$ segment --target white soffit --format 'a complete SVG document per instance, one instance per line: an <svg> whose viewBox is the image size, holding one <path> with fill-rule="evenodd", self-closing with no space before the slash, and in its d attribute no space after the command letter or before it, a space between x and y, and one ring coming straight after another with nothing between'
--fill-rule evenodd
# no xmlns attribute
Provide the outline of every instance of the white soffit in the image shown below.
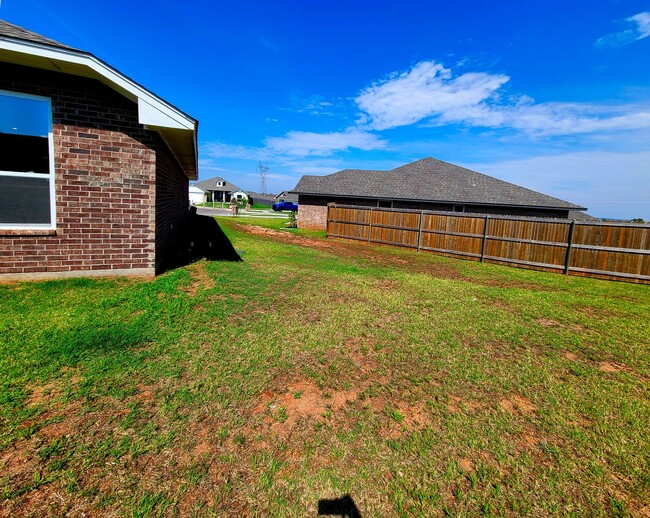
<svg viewBox="0 0 650 518"><path fill-rule="evenodd" d="M33 42L4 38L0 38L0 50L3 58L7 57L10 62L97 79L134 101L138 103L139 119L140 124L195 131L196 121L94 56L87 53L42 45ZM16 59L12 59L8 56L6 51L17 54Z"/></svg>
<svg viewBox="0 0 650 518"><path fill-rule="evenodd" d="M86 52L55 47L24 40L19 40L8 37L0 37L0 60L11 63L94 79L98 80L132 101L137 103L139 123L158 131L168 143L190 179L198 178L197 165L198 161L197 130L198 122L96 57Z"/></svg>

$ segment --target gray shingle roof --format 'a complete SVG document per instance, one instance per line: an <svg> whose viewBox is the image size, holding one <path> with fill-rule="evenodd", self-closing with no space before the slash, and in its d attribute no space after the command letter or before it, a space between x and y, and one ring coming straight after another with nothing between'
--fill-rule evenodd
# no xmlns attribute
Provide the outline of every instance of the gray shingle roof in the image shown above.
<svg viewBox="0 0 650 518"><path fill-rule="evenodd" d="M3 20L0 20L0 37L16 39L52 46L64 49L73 50L77 51L77 49L60 43L54 40L45 37L36 33L27 30L21 27L12 24Z"/></svg>
<svg viewBox="0 0 650 518"><path fill-rule="evenodd" d="M298 194L305 194L383 199L441 202L471 204L483 204L525 207L537 207L587 210L583 207L449 163L429 157L388 171L347 169L327 176L303 176L292 191Z"/></svg>
<svg viewBox="0 0 650 518"><path fill-rule="evenodd" d="M215 177L208 179L193 184L207 191L217 191L234 192L242 190L237 186L229 182L221 177ZM224 182L224 185L220 186L215 185L218 180Z"/></svg>

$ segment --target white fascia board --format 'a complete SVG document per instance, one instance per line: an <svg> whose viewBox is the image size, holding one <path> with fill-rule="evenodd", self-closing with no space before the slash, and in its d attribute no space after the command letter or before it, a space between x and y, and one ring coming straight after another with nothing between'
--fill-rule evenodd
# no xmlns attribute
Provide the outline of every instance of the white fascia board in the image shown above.
<svg viewBox="0 0 650 518"><path fill-rule="evenodd" d="M44 58L53 62L61 62L84 66L96 73L87 76L101 78L118 90L126 92L132 96L132 100L137 101L139 114L139 122L144 125L148 125L195 131L196 124L194 120L127 77L94 56L83 52L46 46L31 42L0 38L0 49Z"/></svg>

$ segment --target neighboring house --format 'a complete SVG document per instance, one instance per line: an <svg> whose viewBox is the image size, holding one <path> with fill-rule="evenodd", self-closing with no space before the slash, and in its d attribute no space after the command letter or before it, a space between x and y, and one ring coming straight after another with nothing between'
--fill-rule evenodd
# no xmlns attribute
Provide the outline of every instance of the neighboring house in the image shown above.
<svg viewBox="0 0 650 518"><path fill-rule="evenodd" d="M345 170L326 176L303 176L291 192L299 196L298 222L300 227L322 229L326 227L327 204L333 202L344 204L389 208L445 211L559 218L568 218L570 211L585 211L585 208L452 164L431 158L426 158L389 171L369 170Z"/></svg>
<svg viewBox="0 0 650 518"><path fill-rule="evenodd" d="M170 251L177 230L189 210L188 181L197 177L197 121L187 115L91 54L62 44L0 20L0 197L0 279L59 277L90 275L155 275Z"/></svg>
<svg viewBox="0 0 650 518"><path fill-rule="evenodd" d="M212 178L195 183L194 185L202 189L206 192L206 202L229 202L233 192L242 191L239 187L229 182L221 177L214 177Z"/></svg>
<svg viewBox="0 0 650 518"><path fill-rule="evenodd" d="M189 201L191 205L197 205L204 202L206 197L206 191L194 184L189 186Z"/></svg>
<svg viewBox="0 0 650 518"><path fill-rule="evenodd" d="M274 202L285 201L298 203L298 195L294 193L292 192L294 191L282 191L282 192L275 196L274 198Z"/></svg>

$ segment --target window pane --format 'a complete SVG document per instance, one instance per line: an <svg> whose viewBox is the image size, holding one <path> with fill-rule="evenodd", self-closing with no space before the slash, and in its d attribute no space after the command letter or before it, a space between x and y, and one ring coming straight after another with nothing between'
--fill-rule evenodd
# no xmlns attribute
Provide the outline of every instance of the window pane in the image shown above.
<svg viewBox="0 0 650 518"><path fill-rule="evenodd" d="M25 135L43 137L47 137L50 127L50 103L46 100L26 98L0 93L0 133Z"/></svg>
<svg viewBox="0 0 650 518"><path fill-rule="evenodd" d="M49 154L48 139L40 137L6 134L0 133L0 171L25 172L32 172L44 174L49 174Z"/></svg>
<svg viewBox="0 0 650 518"><path fill-rule="evenodd" d="M50 224L50 203L49 180L40 178L32 178L5 176L0 176L0 224Z"/></svg>

